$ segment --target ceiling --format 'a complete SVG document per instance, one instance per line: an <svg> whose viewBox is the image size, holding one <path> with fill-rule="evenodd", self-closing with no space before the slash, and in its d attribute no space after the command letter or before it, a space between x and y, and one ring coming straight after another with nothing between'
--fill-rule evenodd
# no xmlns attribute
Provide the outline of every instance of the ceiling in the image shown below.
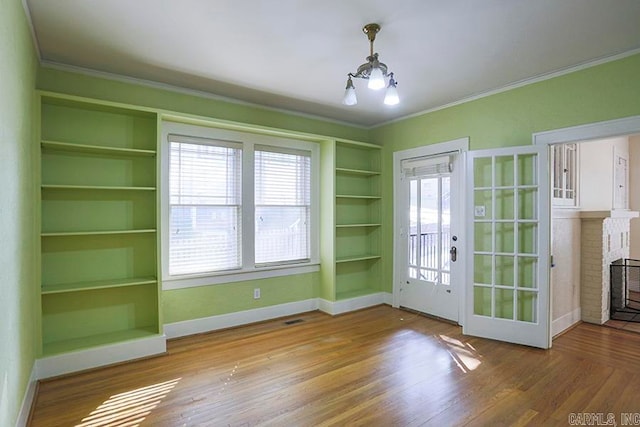
<svg viewBox="0 0 640 427"><path fill-rule="evenodd" d="M636 0L230 0L55 0L26 0L43 64L61 64L176 86L242 101L368 127L439 107L545 75L640 49L640 1ZM391 107L383 105L384 91L369 91L364 81L354 80L359 103L351 108L341 104L348 72L354 72L369 54L368 40L360 28L370 22L379 23L382 28L375 42L375 50L397 78L401 104Z"/></svg>

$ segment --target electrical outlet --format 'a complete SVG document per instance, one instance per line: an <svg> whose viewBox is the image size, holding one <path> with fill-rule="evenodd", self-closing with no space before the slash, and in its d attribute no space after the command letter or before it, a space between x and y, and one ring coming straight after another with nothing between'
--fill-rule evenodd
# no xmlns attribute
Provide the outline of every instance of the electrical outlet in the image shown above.
<svg viewBox="0 0 640 427"><path fill-rule="evenodd" d="M256 288L254 289L254 293L253 295L254 299L260 299L261 297L261 292L260 288Z"/></svg>

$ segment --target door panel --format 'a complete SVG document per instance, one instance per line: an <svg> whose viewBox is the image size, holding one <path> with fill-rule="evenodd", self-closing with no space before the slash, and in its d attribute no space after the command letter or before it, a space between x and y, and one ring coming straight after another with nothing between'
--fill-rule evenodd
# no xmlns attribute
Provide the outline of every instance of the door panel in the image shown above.
<svg viewBox="0 0 640 427"><path fill-rule="evenodd" d="M468 246L468 261L464 333L489 338L544 348L550 347L548 258L549 250L549 221L547 157L547 147L534 146L470 152L467 159L468 199L467 231L473 238L473 243Z"/></svg>
<svg viewBox="0 0 640 427"><path fill-rule="evenodd" d="M455 215L461 216L461 212L456 210L458 206L458 180L456 174L457 155L446 155L447 167L424 166L415 168L403 177L403 195L400 199L409 214L404 225L405 235L402 258L408 260L403 267L403 272L399 305L451 320L457 321L459 316L458 284L464 271L459 272L461 263L452 262L451 247L457 243L453 239L462 221L456 220ZM432 161L443 161L436 157ZM421 163L414 159L412 163Z"/></svg>

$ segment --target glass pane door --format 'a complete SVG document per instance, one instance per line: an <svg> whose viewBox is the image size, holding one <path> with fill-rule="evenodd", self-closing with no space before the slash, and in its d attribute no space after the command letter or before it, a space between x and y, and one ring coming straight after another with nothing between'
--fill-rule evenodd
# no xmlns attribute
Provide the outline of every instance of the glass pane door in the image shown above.
<svg viewBox="0 0 640 427"><path fill-rule="evenodd" d="M549 252L548 229L548 181L546 147L532 146L474 152L469 156L468 175L469 225L473 242L469 249L470 267L468 275L465 333L545 348L549 346L548 261Z"/></svg>

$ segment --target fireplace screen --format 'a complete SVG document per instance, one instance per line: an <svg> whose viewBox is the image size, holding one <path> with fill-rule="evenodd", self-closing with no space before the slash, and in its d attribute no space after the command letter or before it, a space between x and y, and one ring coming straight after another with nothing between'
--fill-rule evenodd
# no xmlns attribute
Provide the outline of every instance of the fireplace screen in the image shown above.
<svg viewBox="0 0 640 427"><path fill-rule="evenodd" d="M611 319L635 322L640 322L640 260L630 259L621 259L613 262L610 267L610 281L611 285L610 294L610 315Z"/></svg>

